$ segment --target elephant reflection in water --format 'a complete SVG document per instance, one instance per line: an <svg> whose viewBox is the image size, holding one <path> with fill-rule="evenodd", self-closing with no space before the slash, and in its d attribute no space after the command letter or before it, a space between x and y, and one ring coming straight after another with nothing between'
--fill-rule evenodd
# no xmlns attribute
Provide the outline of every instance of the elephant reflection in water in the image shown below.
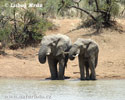
<svg viewBox="0 0 125 100"><path fill-rule="evenodd" d="M97 43L96 44L93 40L87 39L78 38L76 42L75 41L71 48L69 52L69 58L70 60L74 60L75 57L78 56L79 62L79 66L80 70L81 80L96 80L96 74L95 69L97 65L98 60L98 56L99 50ZM89 69L91 72L91 74L89 74ZM85 69L86 71L86 78L85 75Z"/></svg>
<svg viewBox="0 0 125 100"><path fill-rule="evenodd" d="M65 35L58 34L56 35L52 35L44 36L41 42L41 45L38 56L39 62L43 64L46 62L46 57L48 58L48 62L50 70L51 75L51 79L53 80L60 79L58 80L63 80L64 78L65 68L67 65L68 58L68 54L63 53L66 52L70 49L71 45L71 41L69 37ZM57 65L59 62L59 73L57 70Z"/></svg>

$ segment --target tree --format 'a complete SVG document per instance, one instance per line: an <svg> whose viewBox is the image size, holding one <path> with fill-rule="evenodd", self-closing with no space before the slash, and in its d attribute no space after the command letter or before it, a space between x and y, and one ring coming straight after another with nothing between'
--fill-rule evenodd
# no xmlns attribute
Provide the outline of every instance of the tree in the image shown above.
<svg viewBox="0 0 125 100"><path fill-rule="evenodd" d="M76 6L77 3L77 5L83 2L80 2L83 0L60 0L60 5L61 5L58 10L59 11L64 10L62 9L74 8L79 10L82 11L82 12L87 14L96 24L99 23L105 27L112 25L112 17L116 16L117 14L118 16L119 8L119 4L118 6L119 1L117 0L85 0L85 4L84 7L82 7Z"/></svg>

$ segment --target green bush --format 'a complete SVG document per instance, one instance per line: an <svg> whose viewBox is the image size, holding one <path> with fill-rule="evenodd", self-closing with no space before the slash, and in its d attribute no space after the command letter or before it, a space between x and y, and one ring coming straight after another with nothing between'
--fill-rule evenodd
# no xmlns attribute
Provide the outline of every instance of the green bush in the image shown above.
<svg viewBox="0 0 125 100"><path fill-rule="evenodd" d="M52 27L52 25L50 26L48 21L39 17L40 16L35 15L34 12L32 12L28 10L27 10L24 15L25 16L23 20L17 24L19 24L19 26L21 26L19 30L20 30L18 37L19 36L21 40L20 41L17 37L17 41L20 43L21 42L22 44L26 44L26 45L39 42L42 38L46 30L50 27Z"/></svg>
<svg viewBox="0 0 125 100"><path fill-rule="evenodd" d="M9 28L0 28L0 42L1 42L3 47L5 47L5 42L7 44L9 42L8 38L9 40L10 30Z"/></svg>
<svg viewBox="0 0 125 100"><path fill-rule="evenodd" d="M0 41L6 41L6 43L9 42L13 45L18 44L24 44L22 45L26 46L38 43L40 42L42 38L45 34L45 33L48 29L52 29L53 25L51 22L41 16L38 15L40 14L36 14L37 10L38 9L33 10L35 9L25 9L11 8L11 12L6 11L6 9L4 12L5 14L4 15L0 15L1 16L0 19ZM8 14L6 15L6 13L9 13L10 13L9 17Z"/></svg>
<svg viewBox="0 0 125 100"><path fill-rule="evenodd" d="M12 26L8 23L10 21L3 16L0 16L0 41L2 44L3 49L10 41L10 35L12 30Z"/></svg>

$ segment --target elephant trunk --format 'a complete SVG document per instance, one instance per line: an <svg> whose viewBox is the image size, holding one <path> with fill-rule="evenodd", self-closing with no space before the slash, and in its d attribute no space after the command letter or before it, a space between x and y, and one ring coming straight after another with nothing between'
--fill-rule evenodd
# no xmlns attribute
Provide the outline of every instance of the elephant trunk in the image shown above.
<svg viewBox="0 0 125 100"><path fill-rule="evenodd" d="M46 58L47 48L46 46L42 46L39 51L38 58L40 63L44 64L46 62Z"/></svg>
<svg viewBox="0 0 125 100"><path fill-rule="evenodd" d="M70 60L74 60L75 56L74 58L72 54L69 54L69 58Z"/></svg>
<svg viewBox="0 0 125 100"><path fill-rule="evenodd" d="M76 56L77 57L80 53L80 49L77 47L79 46L73 45L69 52L69 58L70 60L74 60Z"/></svg>

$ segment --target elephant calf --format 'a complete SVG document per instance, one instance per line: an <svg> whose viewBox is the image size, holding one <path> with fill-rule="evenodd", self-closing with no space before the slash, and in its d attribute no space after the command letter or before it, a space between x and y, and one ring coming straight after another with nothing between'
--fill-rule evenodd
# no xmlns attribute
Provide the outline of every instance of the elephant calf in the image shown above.
<svg viewBox="0 0 125 100"><path fill-rule="evenodd" d="M51 79L53 80L60 79L58 80L63 80L64 78L65 67L66 67L68 59L68 54L63 53L66 52L70 49L71 45L71 41L70 38L65 35L57 34L58 35L54 35L44 36L41 42L41 45L38 56L39 62L43 64L46 62L46 57L48 58L48 62L50 70L51 75ZM57 65L59 62L59 73L57 70Z"/></svg>
<svg viewBox="0 0 125 100"><path fill-rule="evenodd" d="M89 39L85 39L79 38L77 40L72 46L69 52L69 58L70 60L74 60L75 57L78 56L79 62L79 66L80 70L81 80L86 80L84 79L89 80L95 80L96 78L95 68L96 68L98 60L98 56L99 50L98 45L93 41ZM86 70L86 78L85 75L85 71L83 70ZM89 74L89 69L91 72L91 74Z"/></svg>

